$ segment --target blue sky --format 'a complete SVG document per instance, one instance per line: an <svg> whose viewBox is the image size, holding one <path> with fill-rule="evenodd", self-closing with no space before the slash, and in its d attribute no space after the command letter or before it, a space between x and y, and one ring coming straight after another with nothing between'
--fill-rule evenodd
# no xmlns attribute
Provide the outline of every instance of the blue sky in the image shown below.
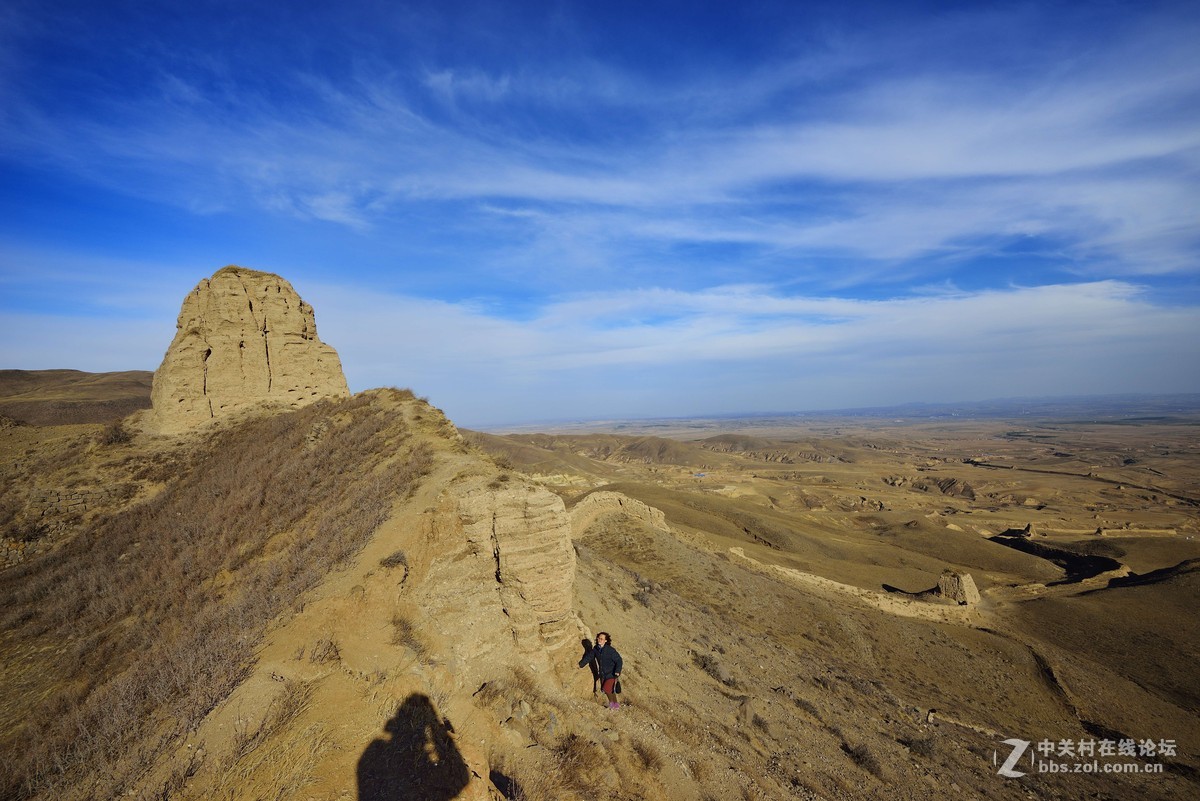
<svg viewBox="0 0 1200 801"><path fill-rule="evenodd" d="M320 336L339 351L352 389L409 385L465 426L537 421L812 409L1021 396L1200 391L1200 4L1139 2L1035 3L433 3L79 2L11 0L0 7L0 368L154 369L170 341L182 296L227 263L283 274L316 309Z"/></svg>

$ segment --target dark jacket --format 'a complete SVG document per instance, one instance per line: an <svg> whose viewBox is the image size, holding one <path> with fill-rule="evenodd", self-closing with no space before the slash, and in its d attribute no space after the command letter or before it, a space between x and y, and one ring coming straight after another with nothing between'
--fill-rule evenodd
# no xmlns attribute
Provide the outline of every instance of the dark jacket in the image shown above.
<svg viewBox="0 0 1200 801"><path fill-rule="evenodd" d="M620 655L612 645L608 644L604 646L595 646L581 659L578 666L582 668L590 662L595 662L599 672L599 677L604 680L614 677L622 671L623 661Z"/></svg>

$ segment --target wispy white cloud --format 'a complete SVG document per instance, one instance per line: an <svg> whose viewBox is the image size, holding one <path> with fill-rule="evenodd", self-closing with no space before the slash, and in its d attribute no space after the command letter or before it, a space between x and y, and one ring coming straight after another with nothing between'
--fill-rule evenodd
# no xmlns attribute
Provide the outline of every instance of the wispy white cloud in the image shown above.
<svg viewBox="0 0 1200 801"><path fill-rule="evenodd" d="M115 187L192 207L235 209L250 201L275 212L340 223L359 231L389 225L409 204L441 199L475 201L493 211L500 200L539 215L532 255L555 254L569 270L579 255L570 244L587 230L592 253L617 257L630 239L671 243L738 243L765 248L801 249L887 263L951 251L970 254L970 239L1032 235L1056 237L1076 257L1099 258L1119 274L1189 270L1196 264L1187 210L1200 203L1200 114L1187 110L1200 92L1200 66L1186 56L1188 37L1134 31L1108 58L1091 54L1060 65L1047 57L1042 78L940 67L861 77L870 59L846 46L788 64L762 65L751 82L738 75L706 75L704 83L660 87L603 64L581 60L554 77L462 67L432 67L416 78L426 95L457 110L442 120L421 111L410 83L384 71L336 81L305 72L290 76L305 102L285 107L253 93L229 96L170 73L159 76L164 95L117 102L110 118L75 119L41 108L34 97L18 97L4 136L10 146L49 158ZM589 101L617 113L636 110L628 136L586 140L567 133ZM792 89L801 100L766 117L755 109ZM504 121L508 114L551 120L540 135ZM846 86L809 99L804 90L837 76ZM675 121L699 97L721 110L686 115L688 126ZM459 102L486 102L489 112L472 115ZM796 209L815 189L818 208Z"/></svg>
<svg viewBox="0 0 1200 801"><path fill-rule="evenodd" d="M494 103L505 98L510 93L510 78L506 75L494 76L477 69L465 70L442 69L428 72L424 75L423 83L446 102L453 106L461 99L469 101L483 101Z"/></svg>
<svg viewBox="0 0 1200 801"><path fill-rule="evenodd" d="M883 300L788 294L769 284L726 285L692 292L673 288L573 292L544 301L520 317L477 301L451 302L386 291L352 280L336 282L292 275L295 288L316 308L319 335L338 350L353 390L401 384L429 397L463 425L581 417L608 417L867 406L909 400L970 400L990 397L1149 391L1200 391L1200 349L1194 305L1162 305L1138 285L1114 280L969 291L946 285ZM170 341L180 300L200 277L179 266L5 250L0 256L29 266L24 279L9 271L0 290L22 293L39 281L46 289L41 312L7 310L0 314L0 366L30 369L65 367L88 370L154 369ZM85 314L73 309L82 297L92 306Z"/></svg>
<svg viewBox="0 0 1200 801"><path fill-rule="evenodd" d="M323 287L322 336L340 350L353 386L400 382L428 395L464 424L556 417L564 410L595 417L877 405L882 399L965 400L999 396L1074 394L1135 391L1196 391L1200 365L1194 310L1157 307L1133 284L1106 282L971 292L958 291L881 301L783 296L766 287L729 287L694 293L667 291L597 293L561 298L524 322L499 318L475 307L394 296L365 298L336 287ZM637 387L637 407L622 400L631 387Z"/></svg>

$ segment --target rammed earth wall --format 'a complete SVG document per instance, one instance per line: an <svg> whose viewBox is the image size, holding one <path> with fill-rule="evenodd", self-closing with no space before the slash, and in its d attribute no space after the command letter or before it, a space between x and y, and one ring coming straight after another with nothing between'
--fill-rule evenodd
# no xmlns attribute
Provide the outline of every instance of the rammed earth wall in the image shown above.
<svg viewBox="0 0 1200 801"><path fill-rule="evenodd" d="M68 530L79 524L88 512L112 503L115 494L104 488L40 489L32 495L26 524L17 530L18 537L6 536L0 540L0 564L7 566L21 562L47 549L54 540Z"/></svg>

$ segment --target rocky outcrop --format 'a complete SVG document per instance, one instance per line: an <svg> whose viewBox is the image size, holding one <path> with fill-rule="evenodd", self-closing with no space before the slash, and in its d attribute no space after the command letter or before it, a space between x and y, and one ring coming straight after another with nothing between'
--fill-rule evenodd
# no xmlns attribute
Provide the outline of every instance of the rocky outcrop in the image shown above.
<svg viewBox="0 0 1200 801"><path fill-rule="evenodd" d="M610 515L619 515L631 518L662 531L670 531L662 511L637 500L617 492L607 491L599 491L590 494L578 502L572 509L570 515L570 527L573 536L578 537L593 523L599 518Z"/></svg>
<svg viewBox="0 0 1200 801"><path fill-rule="evenodd" d="M938 492L944 495L974 500L976 496L974 488L968 483L955 478L928 479L905 476L891 475L882 479L885 484L899 488L909 486L913 489L924 492Z"/></svg>
<svg viewBox="0 0 1200 801"><path fill-rule="evenodd" d="M231 266L200 282L184 300L177 322L177 332L152 380L150 429L165 432L176 432L251 407L270 404L293 409L326 397L345 397L350 395L336 350L318 339L313 308L303 301L288 282L277 275Z"/></svg>
<svg viewBox="0 0 1200 801"><path fill-rule="evenodd" d="M577 637L578 621L572 608L575 556L571 541L571 525L561 498L542 487L514 482L494 481L484 485L462 487L454 494L453 513L473 551L490 553L495 565L495 586L518 647L524 650L542 652L566 645Z"/></svg>
<svg viewBox="0 0 1200 801"><path fill-rule="evenodd" d="M980 602L981 597L973 579L970 574L946 569L939 578L937 590L937 595L962 605L974 605Z"/></svg>

